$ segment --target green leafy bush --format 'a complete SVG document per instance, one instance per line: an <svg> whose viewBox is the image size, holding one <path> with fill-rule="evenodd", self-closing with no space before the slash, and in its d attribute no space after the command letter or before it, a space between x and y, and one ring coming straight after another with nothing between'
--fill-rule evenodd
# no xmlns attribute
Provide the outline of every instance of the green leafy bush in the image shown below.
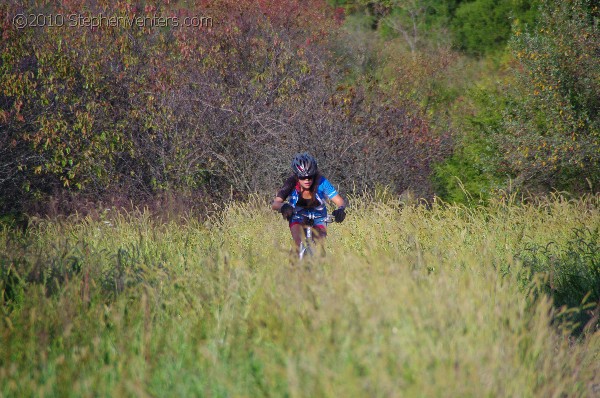
<svg viewBox="0 0 600 398"><path fill-rule="evenodd" d="M455 45L460 49L471 55L482 55L495 52L503 49L511 35L511 27L514 20L523 23L529 23L534 20L537 10L538 0L476 0L474 1L461 2L456 10L455 15L451 23Z"/></svg>
<svg viewBox="0 0 600 398"><path fill-rule="evenodd" d="M520 255L525 265L532 268L535 274L545 273L548 277L543 290L553 297L556 306L581 310L566 315L573 322L577 323L577 330L581 331L591 319L590 313L580 309L592 307L600 303L600 230L597 226L595 229L585 228L573 230L570 238L564 243L558 244L552 241L544 245L537 244L531 244ZM591 329L597 325L589 325ZM600 325L598 319L594 321Z"/></svg>
<svg viewBox="0 0 600 398"><path fill-rule="evenodd" d="M494 139L495 135L499 133L502 119L502 110L506 105L501 94L489 88L471 89L467 96L473 102L474 114L463 116L465 129L456 135L453 153L443 162L436 165L433 178L437 195L447 201L461 203L477 203L481 200L485 201L495 194L498 190L506 188L507 182L511 176L507 174L498 154L498 146Z"/></svg>
<svg viewBox="0 0 600 398"><path fill-rule="evenodd" d="M591 1L579 0L570 2L544 1L540 23L533 28L517 27L510 43L510 48L515 58L513 68L515 80L507 86L509 95L513 98L512 106L505 108L502 124L504 133L497 137L505 159L522 185L530 187L553 188L580 191L589 188L588 183L596 190L600 181L600 80L600 33L598 29L598 9Z"/></svg>

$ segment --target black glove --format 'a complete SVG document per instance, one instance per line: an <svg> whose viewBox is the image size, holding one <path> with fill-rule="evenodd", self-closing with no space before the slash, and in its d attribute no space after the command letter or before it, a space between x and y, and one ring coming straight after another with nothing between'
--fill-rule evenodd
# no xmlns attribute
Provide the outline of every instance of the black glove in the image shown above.
<svg viewBox="0 0 600 398"><path fill-rule="evenodd" d="M336 222L339 223L343 222L345 218L346 215L344 206L342 206L332 212L332 214L334 217Z"/></svg>
<svg viewBox="0 0 600 398"><path fill-rule="evenodd" d="M287 203L284 203L280 209L280 211L283 217L284 218L288 220L293 216L294 211L294 207Z"/></svg>

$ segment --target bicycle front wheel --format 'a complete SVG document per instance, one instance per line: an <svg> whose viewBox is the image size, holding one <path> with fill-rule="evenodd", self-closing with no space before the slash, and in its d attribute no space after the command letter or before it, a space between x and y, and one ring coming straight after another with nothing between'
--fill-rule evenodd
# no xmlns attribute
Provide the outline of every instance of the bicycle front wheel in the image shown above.
<svg viewBox="0 0 600 398"><path fill-rule="evenodd" d="M311 247L303 242L300 244L299 251L299 259L301 260L306 256L312 256L313 254Z"/></svg>

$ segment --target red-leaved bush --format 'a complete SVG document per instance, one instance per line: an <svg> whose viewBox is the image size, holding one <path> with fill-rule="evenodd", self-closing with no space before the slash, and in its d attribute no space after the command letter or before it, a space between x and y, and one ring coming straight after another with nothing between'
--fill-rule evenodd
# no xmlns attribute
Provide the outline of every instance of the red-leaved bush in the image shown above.
<svg viewBox="0 0 600 398"><path fill-rule="evenodd" d="M116 2L86 0L51 3L39 0L26 7L16 1L0 7L2 45L0 52L0 206L2 211L23 210L28 204L60 193L75 192L94 199L117 193L136 202L163 192L211 194L211 201L233 194L274 191L288 172L290 158L295 152L308 150L316 155L325 174L343 189L370 187L376 184L390 185L399 191L411 188L421 195L431 194L428 178L431 164L443 156L448 141L433 134L423 113L400 99L392 99L363 83L347 81L342 54L333 50L339 32L340 15L320 0L198 1L185 7L170 1ZM13 19L19 14L64 17L62 26L56 23L18 28ZM186 21L196 22L196 26L184 26ZM90 27L94 20L104 22Z"/></svg>

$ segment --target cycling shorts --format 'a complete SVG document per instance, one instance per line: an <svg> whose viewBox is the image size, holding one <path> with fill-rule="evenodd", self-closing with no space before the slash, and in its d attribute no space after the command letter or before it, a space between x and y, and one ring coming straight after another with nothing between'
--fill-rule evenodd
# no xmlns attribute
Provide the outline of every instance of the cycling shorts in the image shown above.
<svg viewBox="0 0 600 398"><path fill-rule="evenodd" d="M299 214L294 214L290 220L289 224L290 228L296 224L304 225L304 218L301 214L309 215L313 215L317 217L314 221L313 227L325 230L326 226L325 219L327 216L327 210L323 205L322 207L309 209L302 209Z"/></svg>

